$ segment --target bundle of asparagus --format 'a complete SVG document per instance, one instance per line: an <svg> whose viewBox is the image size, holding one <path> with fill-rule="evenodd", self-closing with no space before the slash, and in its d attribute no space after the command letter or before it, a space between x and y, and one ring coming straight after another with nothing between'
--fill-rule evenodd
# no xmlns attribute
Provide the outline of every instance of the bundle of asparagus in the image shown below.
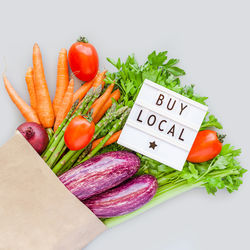
<svg viewBox="0 0 250 250"><path fill-rule="evenodd" d="M84 148L76 151L68 150L65 144L64 138L64 134L67 127L71 120L75 117L79 115L86 116L95 100L99 97L102 91L101 85L95 89L91 88L83 99L79 104L78 100L73 104L68 114L54 134L50 136L50 141L46 149L42 155L44 160L53 171L55 174L60 175L75 166L89 159L95 155L105 144L113 134L119 130L129 114L130 110L127 106L119 107L114 103L108 110L104 116L95 126L95 132L93 137L90 143ZM99 137L100 134L103 129L113 122L112 129L107 133L96 147L91 151L91 145L94 140Z"/></svg>

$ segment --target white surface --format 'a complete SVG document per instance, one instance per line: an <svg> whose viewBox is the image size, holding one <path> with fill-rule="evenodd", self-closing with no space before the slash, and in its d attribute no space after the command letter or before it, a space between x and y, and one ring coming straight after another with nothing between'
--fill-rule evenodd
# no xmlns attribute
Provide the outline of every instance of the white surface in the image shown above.
<svg viewBox="0 0 250 250"><path fill-rule="evenodd" d="M31 55L33 42L38 42L42 50L46 75L51 93L55 90L57 52L63 47L69 48L70 44L80 35L86 35L96 47L99 53L101 65L110 68L104 57L123 58L133 51L141 63L153 49L169 51L169 56L182 59L180 65L185 69L187 74L183 79L183 83L195 83L197 92L203 95L209 96L209 109L224 123L224 132L228 135L226 141L243 148L241 163L248 169L250 159L249 142L249 97L250 89L249 72L250 68L249 1L216 0L204 1L197 0L169 1L138 1L132 0L122 1L47 1L1 1L0 73L4 69L2 57L6 58L8 77L22 97L28 98L24 80L25 72L32 61ZM134 219L106 232L88 246L87 250L199 250L222 250L249 249L250 197L249 173L239 191L231 195L221 190L215 197L207 195L205 190L198 189L182 195L159 206ZM21 116L9 99L0 83L0 107L1 121L0 144L4 143L13 134L15 129L22 120Z"/></svg>
<svg viewBox="0 0 250 250"><path fill-rule="evenodd" d="M207 112L208 107L199 103L146 79L143 84L134 105L118 140L118 144L126 147L167 165L178 170L182 170L200 126ZM151 147L151 143L155 142L155 148Z"/></svg>

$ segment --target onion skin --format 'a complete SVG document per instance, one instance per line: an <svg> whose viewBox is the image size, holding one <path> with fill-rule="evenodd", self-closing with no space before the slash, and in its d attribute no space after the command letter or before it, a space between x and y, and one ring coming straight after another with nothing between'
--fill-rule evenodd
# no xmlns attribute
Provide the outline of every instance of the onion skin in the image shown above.
<svg viewBox="0 0 250 250"><path fill-rule="evenodd" d="M21 124L17 129L25 138L31 145L34 148L38 154L41 154L46 148L48 144L49 140L48 135L46 131L41 125L34 122L24 122L26 123Z"/></svg>
<svg viewBox="0 0 250 250"><path fill-rule="evenodd" d="M129 152L123 151L117 151L115 152L110 152L96 156L79 165L63 174L59 178L60 180L72 194L74 194L78 199L83 200L95 195L103 192L120 184L134 175L138 170L140 166L140 159L134 154Z"/></svg>
<svg viewBox="0 0 250 250"><path fill-rule="evenodd" d="M150 201L156 193L158 186L156 178L153 176L145 174L134 178L124 183L117 187L107 191L103 193L92 197L88 199L83 202L97 217L102 218L107 218L119 216L127 214L132 212L138 209Z"/></svg>

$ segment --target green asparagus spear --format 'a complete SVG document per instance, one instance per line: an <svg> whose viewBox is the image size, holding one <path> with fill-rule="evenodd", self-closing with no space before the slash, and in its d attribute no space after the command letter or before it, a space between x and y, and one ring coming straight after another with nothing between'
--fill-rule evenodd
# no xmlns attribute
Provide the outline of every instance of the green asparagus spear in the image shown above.
<svg viewBox="0 0 250 250"><path fill-rule="evenodd" d="M63 148L61 151L58 155L56 159L51 167L52 169L54 167L63 154L67 149L67 147L65 144Z"/></svg>
<svg viewBox="0 0 250 250"><path fill-rule="evenodd" d="M87 147L80 155L77 160L76 162L75 160L73 167L77 166L79 163L80 165L80 163L84 158L90 151L92 147L92 143L90 143Z"/></svg>
<svg viewBox="0 0 250 250"><path fill-rule="evenodd" d="M61 131L62 129L68 121L75 110L79 102L79 100L76 100L72 106L70 110L65 118L56 131L53 135L49 142L49 143L45 151L43 152L42 156L42 158L51 146L55 139Z"/></svg>
<svg viewBox="0 0 250 250"><path fill-rule="evenodd" d="M95 126L95 131L99 129L99 128L103 126L103 123L106 123L114 113L116 110L116 104L113 104L108 110L104 116L102 118Z"/></svg>
<svg viewBox="0 0 250 250"><path fill-rule="evenodd" d="M106 114L96 125L95 128L95 134L93 139L95 139L100 133L102 129L103 128L107 126L107 125L118 117L122 114L126 112L128 108L129 107L125 106L120 108L116 111L111 113L111 112Z"/></svg>
<svg viewBox="0 0 250 250"><path fill-rule="evenodd" d="M84 109L86 105L90 101L94 94L94 88L91 88L86 95L82 101L79 107L69 119L62 128L60 132L55 136L55 138L51 145L48 149L46 153L44 154L43 159L46 161L48 161L53 152L55 151L57 146L63 138L66 128L72 119L81 113Z"/></svg>
<svg viewBox="0 0 250 250"><path fill-rule="evenodd" d="M100 96L102 89L102 85L99 85L95 90L94 95L91 99L88 104L81 112L82 115L86 115L90 109L95 100Z"/></svg>
<svg viewBox="0 0 250 250"><path fill-rule="evenodd" d="M76 166L77 165L79 164L73 165L72 161L73 162L75 162L75 161L79 155L77 154L75 154L68 163L63 166L59 171L59 172L56 173L58 176L71 169L71 168ZM91 148L88 146L83 150L81 150L81 153L83 159L89 152Z"/></svg>
<svg viewBox="0 0 250 250"><path fill-rule="evenodd" d="M82 149L75 152L63 167L63 170L62 171L64 172L70 169L74 166L78 165L79 164L75 164L77 160L81 155L82 157L82 159L88 154L91 148L90 149L91 142L89 145Z"/></svg>
<svg viewBox="0 0 250 250"><path fill-rule="evenodd" d="M92 87L87 93L85 97L83 99L80 104L80 106L78 110L78 114L77 115L81 114L83 110L84 110L86 106L91 100L95 93L95 89Z"/></svg>
<svg viewBox="0 0 250 250"><path fill-rule="evenodd" d="M46 131L48 135L49 139L49 141L50 141L54 134L54 132L52 128L47 128Z"/></svg>
<svg viewBox="0 0 250 250"><path fill-rule="evenodd" d="M72 164L73 166L74 162L73 163L71 162L71 158L73 161L73 157L76 155L78 156L85 150L83 149L76 151L70 151L66 154L64 156L55 166L52 170L56 175L59 171L60 173L62 169L64 169L68 168L71 164L72 163Z"/></svg>
<svg viewBox="0 0 250 250"><path fill-rule="evenodd" d="M49 167L52 167L58 157L62 152L63 154L63 149L66 150L65 146L64 148L65 144L64 139L63 137L58 144L55 151L52 153L50 157L46 162Z"/></svg>
<svg viewBox="0 0 250 250"><path fill-rule="evenodd" d="M58 136L58 135L66 124L71 117L72 115L79 103L79 100L76 100L72 106L66 117L63 121L59 126L55 133L54 137L55 135L55 137Z"/></svg>
<svg viewBox="0 0 250 250"><path fill-rule="evenodd" d="M109 132L97 146L97 147L92 150L80 163L81 163L89 159L95 155L104 145L108 140L120 127L129 114L130 113L130 109L127 109L122 115L120 119L118 119L112 128Z"/></svg>

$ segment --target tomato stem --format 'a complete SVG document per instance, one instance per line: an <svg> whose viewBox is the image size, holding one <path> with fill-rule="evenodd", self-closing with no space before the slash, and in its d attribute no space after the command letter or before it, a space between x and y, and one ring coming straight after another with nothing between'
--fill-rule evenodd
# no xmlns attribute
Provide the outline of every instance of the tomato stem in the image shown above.
<svg viewBox="0 0 250 250"><path fill-rule="evenodd" d="M91 123L93 119L92 116L93 112L90 111L88 114L82 116L87 120L87 121Z"/></svg>
<svg viewBox="0 0 250 250"><path fill-rule="evenodd" d="M88 41L86 37L80 36L78 40L76 41L79 42L88 43Z"/></svg>
<svg viewBox="0 0 250 250"><path fill-rule="evenodd" d="M226 136L225 134L217 134L218 140L222 143L223 143Z"/></svg>

